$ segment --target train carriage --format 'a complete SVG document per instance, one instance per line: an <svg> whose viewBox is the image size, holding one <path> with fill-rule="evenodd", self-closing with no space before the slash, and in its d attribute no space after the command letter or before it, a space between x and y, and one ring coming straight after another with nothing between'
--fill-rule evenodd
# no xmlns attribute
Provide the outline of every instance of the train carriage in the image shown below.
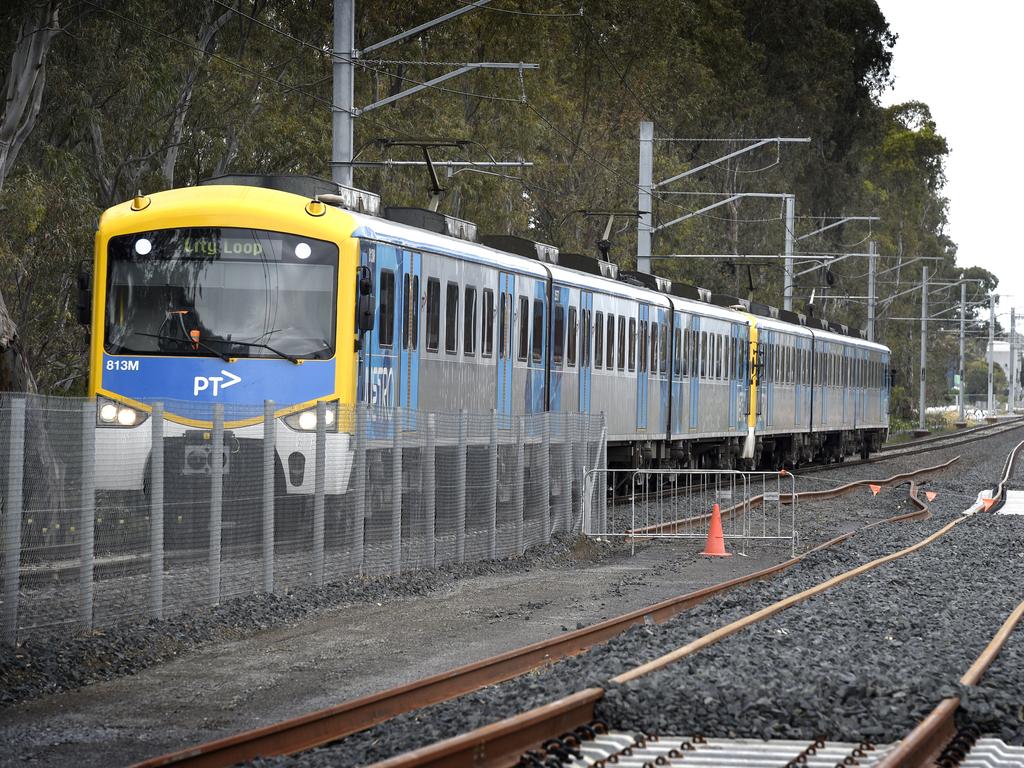
<svg viewBox="0 0 1024 768"><path fill-rule="evenodd" d="M155 401L167 402L168 437L186 442L211 424L213 406L223 404L231 439L253 451L263 437L262 403L273 400L279 471L287 493L308 494L317 423L315 403L327 400L329 464L343 468L329 481L329 493L345 490L351 441L337 413L360 402L379 410L496 412L504 417L553 412L605 414L611 464L695 467L778 466L816 459L834 460L875 449L887 433L888 350L843 327L646 275L620 272L613 264L507 235L477 237L473 224L429 211L399 208L379 212L374 196L312 179L227 177L212 184L140 197L105 212L97 231L90 320L92 326L90 392L99 399L97 450L142 458L96 480L101 488L137 489L143 486L151 431L142 425Z"/></svg>

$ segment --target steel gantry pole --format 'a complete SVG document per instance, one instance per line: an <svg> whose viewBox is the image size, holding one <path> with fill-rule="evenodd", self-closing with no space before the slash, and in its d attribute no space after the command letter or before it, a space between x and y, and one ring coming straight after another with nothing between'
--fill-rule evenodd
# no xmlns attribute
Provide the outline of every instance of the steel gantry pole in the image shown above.
<svg viewBox="0 0 1024 768"><path fill-rule="evenodd" d="M1013 415L1016 401L1016 356L1015 333L1015 308L1011 307L1010 314L1009 343L1009 363L1008 367L1009 379L1009 396L1007 410L1010 415Z"/></svg>
<svg viewBox="0 0 1024 768"><path fill-rule="evenodd" d="M961 282L961 286L959 329L959 367L958 426L966 426L965 413L965 389L966 385L965 374L965 329L966 307L966 282Z"/></svg>
<svg viewBox="0 0 1024 768"><path fill-rule="evenodd" d="M871 342L875 342L875 316L876 288L875 284L876 274L876 266L877 246L876 241L872 240L868 242L868 282L867 329L867 339Z"/></svg>
<svg viewBox="0 0 1024 768"><path fill-rule="evenodd" d="M987 414L990 418L995 415L994 408L994 382L993 378L994 372L993 366L994 360L994 338L995 316L995 295L990 293L989 300L990 310L988 352L988 365Z"/></svg>
<svg viewBox="0 0 1024 768"><path fill-rule="evenodd" d="M785 199L785 214L784 273L784 309L792 312L793 306L794 279L793 274L793 257L795 214L795 196L789 194Z"/></svg>
<svg viewBox="0 0 1024 768"><path fill-rule="evenodd" d="M653 144L654 124L649 121L641 121L640 127L639 180L638 211L637 268L639 272L651 274L652 199L653 171Z"/></svg>
<svg viewBox="0 0 1024 768"><path fill-rule="evenodd" d="M353 136L354 88L355 19L354 0L334 0L334 34L332 114L332 179L335 183L347 186L352 184Z"/></svg>
<svg viewBox="0 0 1024 768"><path fill-rule="evenodd" d="M926 364L927 342L928 296L928 267L924 266L922 272L922 290L921 323L920 370L919 399L919 432L927 432L925 411L927 362Z"/></svg>

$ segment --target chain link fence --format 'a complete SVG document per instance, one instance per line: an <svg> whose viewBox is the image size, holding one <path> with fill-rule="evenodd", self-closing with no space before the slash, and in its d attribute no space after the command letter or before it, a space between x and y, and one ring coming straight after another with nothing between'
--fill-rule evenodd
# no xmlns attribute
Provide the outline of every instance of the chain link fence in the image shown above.
<svg viewBox="0 0 1024 768"><path fill-rule="evenodd" d="M361 406L338 409L324 402L305 414L273 403L200 409L193 404L163 402L137 413L132 425L104 426L95 400L27 395L0 398L0 640L11 643L42 629L65 626L87 629L126 620L162 617L257 592L277 592L359 576L394 574L452 563L517 556L530 546L549 542L552 533L582 528L582 481L586 469L606 464L604 417L545 413L522 417L394 410L387 413Z"/></svg>

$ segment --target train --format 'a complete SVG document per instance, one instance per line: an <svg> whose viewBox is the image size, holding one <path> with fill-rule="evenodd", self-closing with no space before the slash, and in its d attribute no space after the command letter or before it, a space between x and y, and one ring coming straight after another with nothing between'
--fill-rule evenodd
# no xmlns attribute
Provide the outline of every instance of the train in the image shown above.
<svg viewBox="0 0 1024 768"><path fill-rule="evenodd" d="M80 279L80 318L90 329L89 395L97 400L96 455L120 457L98 467L97 488L128 491L143 489L152 445L147 421L156 402L162 403L167 464L179 475L208 473L209 456L201 450L219 405L235 452L261 451L265 403L272 407L278 483L286 494L311 494L317 427L326 432L327 493L344 493L349 481L352 406L363 404L371 411L492 412L507 418L549 412L605 415L608 467L775 469L872 453L888 433L889 351L856 329L659 277L618 268L614 263L511 235L482 235L473 223L429 209L381 206L379 196L312 177L231 175L135 198L105 211L98 222L92 265Z"/></svg>

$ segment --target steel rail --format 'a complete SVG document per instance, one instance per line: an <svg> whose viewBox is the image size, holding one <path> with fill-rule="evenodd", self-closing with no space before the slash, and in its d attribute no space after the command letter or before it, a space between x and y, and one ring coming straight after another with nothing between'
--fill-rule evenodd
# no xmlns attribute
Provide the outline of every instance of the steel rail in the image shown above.
<svg viewBox="0 0 1024 768"><path fill-rule="evenodd" d="M960 696L952 696L943 699L930 714L915 727L879 764L878 768L895 768L930 765L956 735L955 716L960 704ZM985 649L959 681L965 685L976 685L1000 651L1006 640L1024 614L1024 601L1010 615ZM1006 486L1024 447L1024 441L1016 445L1007 457L1000 480L993 496L996 500L989 511L997 509L1004 502Z"/></svg>
<svg viewBox="0 0 1024 768"><path fill-rule="evenodd" d="M542 706L469 732L374 764L372 768L436 768L472 765L476 768L504 767L512 764L511 756L521 754L543 740L555 738L593 720L594 706L604 695L604 688L591 687ZM795 595L785 598L658 658L610 679L620 684L657 670L764 619L841 583L930 544L967 518L961 516L914 545L861 565ZM927 508L918 498L915 504Z"/></svg>
<svg viewBox="0 0 1024 768"><path fill-rule="evenodd" d="M770 577L800 562L810 554L839 544L851 538L856 532L850 530L797 556L755 572L635 610L602 622L400 686L395 687L301 716L150 759L137 764L134 768L155 768L162 766L218 767L231 765L260 756L288 754L314 748L379 724L400 714L454 698L488 685L507 680L563 658L580 653L621 633L632 626L649 622L661 623L679 613L738 586ZM917 497L915 484L912 480L908 496L917 510L868 524L865 528L885 523L927 518L931 514L926 504ZM948 462L905 474L918 475L944 469L956 461L957 457ZM848 493L857 487L856 483L840 486ZM817 495L828 491L806 491Z"/></svg>
<svg viewBox="0 0 1024 768"><path fill-rule="evenodd" d="M883 487L897 486L925 475L945 470L960 458L959 456L941 464L891 476L883 480L874 481L868 480L858 480L830 489L802 491L795 494L797 500L826 500L847 494L861 487L876 485ZM680 529L702 525L710 519L710 514L703 514L656 524L626 531L627 534L644 535L667 534L678 533ZM763 494L759 494L744 502L740 502L720 510L721 517L725 519L749 507L753 508L763 503ZM793 494L779 493L779 502L786 504L793 504ZM787 470L779 474L790 474Z"/></svg>
<svg viewBox="0 0 1024 768"><path fill-rule="evenodd" d="M930 765L942 752L946 746L956 736L955 714L960 704L959 695L946 698L877 764L877 768L907 768ZM984 650L960 679L961 685L976 686L988 668L998 655L1006 641L1024 615L1024 602L1021 602L1005 621Z"/></svg>

